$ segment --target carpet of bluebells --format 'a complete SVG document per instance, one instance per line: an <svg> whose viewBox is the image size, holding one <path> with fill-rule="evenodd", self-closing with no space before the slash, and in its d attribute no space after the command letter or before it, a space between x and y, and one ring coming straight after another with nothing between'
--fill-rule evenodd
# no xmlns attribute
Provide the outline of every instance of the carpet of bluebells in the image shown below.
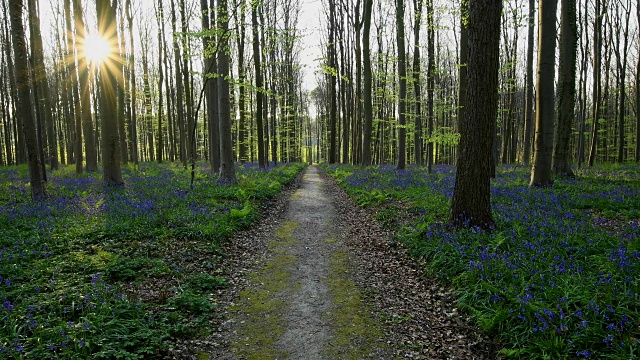
<svg viewBox="0 0 640 360"><path fill-rule="evenodd" d="M640 313L640 167L635 165L576 170L576 179L557 179L552 187L542 189L528 188L529 170L522 167L499 168L498 177L492 181L492 209L497 228L492 234L475 228L453 231L447 225L455 178L455 167L437 165L431 175L418 167L396 172L393 166L382 166L363 169L349 166L326 165L325 170L340 182L361 206L372 206L379 221L392 228L414 255L427 260L427 272L458 289L459 305L472 315L480 329L494 336L504 357L538 359L627 359L639 357Z"/></svg>
<svg viewBox="0 0 640 360"><path fill-rule="evenodd" d="M258 217L260 203L281 191L283 185L292 182L304 166L300 164L281 165L264 171L251 164L238 166L238 185L217 185L215 175L202 164L196 170L195 186L190 189L190 172L177 165L142 164L138 167L127 166L123 169L125 186L116 188L102 186L100 173L75 176L73 165L49 174L48 198L40 203L31 200L26 167L0 167L0 358L62 359L91 358L153 358L161 356L173 340L207 334L207 325L215 321L215 305L208 296L215 288L226 284L226 280L216 267L215 257L223 240ZM148 287L147 296L135 289Z"/></svg>

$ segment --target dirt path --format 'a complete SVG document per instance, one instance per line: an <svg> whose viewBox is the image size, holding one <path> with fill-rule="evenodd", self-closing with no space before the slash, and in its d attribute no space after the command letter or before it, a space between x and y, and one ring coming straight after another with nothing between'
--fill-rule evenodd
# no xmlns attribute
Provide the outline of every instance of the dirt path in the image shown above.
<svg viewBox="0 0 640 360"><path fill-rule="evenodd" d="M229 248L229 260L226 265L233 275L232 286L219 295L226 315L217 332L206 340L184 344L185 357L201 359L364 359L421 358L462 359L487 358L487 346L484 339L462 321L453 306L450 294L422 276L401 251L387 247L388 237L365 212L356 208L340 188L312 165L306 171L298 189L287 193L268 209L271 214L249 231L238 235Z"/></svg>

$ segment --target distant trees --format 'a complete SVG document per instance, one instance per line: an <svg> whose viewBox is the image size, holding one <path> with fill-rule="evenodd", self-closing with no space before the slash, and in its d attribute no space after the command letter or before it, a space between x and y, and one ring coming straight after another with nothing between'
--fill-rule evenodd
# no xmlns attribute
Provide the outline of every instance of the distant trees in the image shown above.
<svg viewBox="0 0 640 360"><path fill-rule="evenodd" d="M105 112L106 81L110 81L102 68L84 57L85 38L96 35L94 0L67 0L56 2L26 0L25 39L35 135L41 166L75 163L77 173L97 170L99 161L106 166L105 125L115 115L120 162L160 161L179 162L184 166L191 160L208 161L215 172L220 172L224 142L230 150L225 169L238 162L256 162L263 168L281 161L315 160L367 165L393 162L399 169L406 165L455 164L460 152L460 127L470 107L465 103L468 19L467 0L441 0L411 1L351 0L327 2L318 17L324 28L318 30L322 52L317 69L304 67L300 59L307 44L299 23L304 9L298 0L231 1L228 19L219 18L224 12L216 1L155 0L146 2L107 0L114 25L114 67L116 106ZM534 70L533 57L544 55L546 48L535 46L536 32L536 0L507 2L501 17L500 68L497 93L498 107L492 145L493 169L497 164L530 163L537 148L535 160L532 175L551 167L542 184L548 184L553 175L571 175L571 163L625 162L640 159L636 52L637 4L634 0L562 2L560 63L547 66L541 79L549 79L550 70L559 71L557 107L545 116L533 107L534 95L541 99L547 95L533 89ZM17 73L7 0L1 0L4 13L0 14L0 64L5 70L0 76L0 164L10 165L28 162L22 116L17 116ZM223 134L220 104L225 103L227 84L229 88L229 133ZM533 116L545 120L546 136L534 136ZM304 82L316 70L317 88L309 93ZM195 111L203 87L203 111ZM534 140L546 139L543 152ZM228 72L218 66L228 57ZM519 46L524 36L528 36L528 46ZM545 22L558 22L554 13ZM541 0L541 6L549 6L550 0Z"/></svg>

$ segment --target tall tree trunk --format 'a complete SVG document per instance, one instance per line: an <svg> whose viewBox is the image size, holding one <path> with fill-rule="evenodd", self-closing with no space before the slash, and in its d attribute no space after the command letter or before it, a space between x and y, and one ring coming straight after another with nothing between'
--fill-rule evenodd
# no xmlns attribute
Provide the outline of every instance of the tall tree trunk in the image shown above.
<svg viewBox="0 0 640 360"><path fill-rule="evenodd" d="M218 29L221 35L219 39L220 47L220 51L218 57L218 70L220 75L218 79L218 85L220 144L221 161L219 182L225 184L236 183L236 178L233 157L231 122L230 95L229 72L230 62L228 49L229 43L229 37L227 0L218 0Z"/></svg>
<svg viewBox="0 0 640 360"><path fill-rule="evenodd" d="M86 56L78 56L77 60L78 66L78 72L80 87L80 103L79 110L82 115L82 124L84 136L85 158L85 167L86 171L91 172L97 171L97 153L94 138L93 118L91 112L91 100L89 76L89 65ZM85 26L83 17L82 0L73 0L73 9L75 21L76 37L76 41L80 48L86 46L85 39Z"/></svg>
<svg viewBox="0 0 640 360"><path fill-rule="evenodd" d="M460 3L461 7L460 12L460 46L458 74L459 79L458 94L457 121L457 133L461 132L460 128L464 118L465 118L466 102L466 95L468 84L467 65L468 67L468 19L469 11L468 6L469 0L461 0Z"/></svg>
<svg viewBox="0 0 640 360"><path fill-rule="evenodd" d="M417 165L423 165L423 154L422 143L423 139L422 132L421 88L420 77L421 70L420 61L420 33L422 14L422 0L413 0L413 5L415 10L414 29L414 45L413 68L413 76L414 98L415 103L414 108L415 125L414 144L415 148L414 155L414 160Z"/></svg>
<svg viewBox="0 0 640 360"><path fill-rule="evenodd" d="M616 10L617 18L615 34L619 42L621 36L623 40L622 52L619 46L616 46L616 50L617 68L619 72L619 98L618 102L619 106L618 113L618 147L617 162L621 164L624 160L625 140L625 119L626 97L626 80L629 32L629 24L631 16L631 5L629 1L625 6L620 6L620 8ZM621 7L624 11L624 27L621 23L619 12Z"/></svg>
<svg viewBox="0 0 640 360"><path fill-rule="evenodd" d="M180 35L182 46L184 53L182 57L182 73L176 73L177 83L183 83L185 101L184 105L185 113L185 120L184 129L186 153L182 164L186 167L188 158L193 158L190 160L195 161L196 143L196 138L190 134L195 134L195 122L193 116L193 108L192 93L190 84L188 52L187 36L188 32L188 21L186 17L185 4L184 0L179 0L179 7L181 19L181 27L182 35ZM180 80L180 75L182 75L182 80ZM176 35L174 31L174 36Z"/></svg>
<svg viewBox="0 0 640 360"><path fill-rule="evenodd" d="M637 63L635 83L636 91L635 107L636 109L636 136L635 161L640 163L640 56L638 56ZM636 5L637 15L637 23L640 24L640 1L638 1ZM640 49L640 36L638 36L638 46Z"/></svg>
<svg viewBox="0 0 640 360"><path fill-rule="evenodd" d="M257 0L252 7L252 27L253 41L252 39L254 67L256 86L256 112L255 116L257 129L258 151L258 160L260 168L265 168L265 164L267 157L264 145L263 120L263 109L265 98L263 91L264 86L263 79L261 61L261 53L259 33L258 14L257 16L259 3Z"/></svg>
<svg viewBox="0 0 640 360"><path fill-rule="evenodd" d="M33 110L30 98L30 79L27 54L25 33L22 21L22 14L23 4L22 0L13 0L9 2L9 14L11 25L12 40L15 60L15 74L17 90L17 107L16 105L17 116L23 119L22 123L27 153L32 199L43 199L46 197L44 176L42 172L41 160L39 157L38 145L34 121Z"/></svg>
<svg viewBox="0 0 640 360"><path fill-rule="evenodd" d="M53 119L51 116L52 109L48 92L49 87L47 77L44 61L43 43L41 34L38 4L37 0L28 0L29 10L29 22L31 30L31 50L33 57L34 95L38 95L34 97L36 109L36 115L40 123L44 123L46 125L48 162L52 170L57 170L59 167L56 137L53 128ZM44 177L46 181L46 173Z"/></svg>
<svg viewBox="0 0 640 360"><path fill-rule="evenodd" d="M106 185L114 185L118 186L124 183L122 177L120 159L120 147L118 130L117 115L113 111L117 106L117 82L116 75L113 70L115 66L113 59L109 58L102 61L99 66L99 73L98 86L100 90L100 105L102 146L103 180ZM117 53L117 39L115 10L110 3L110 0L96 0L96 10L98 21L98 33L102 37L109 43L110 49L109 53L113 55Z"/></svg>
<svg viewBox="0 0 640 360"><path fill-rule="evenodd" d="M569 143L571 135L571 129L574 119L575 99L577 40L576 7L576 0L562 0L561 9L560 59L558 88L557 119L557 130L555 136L555 145L553 157L553 170L556 175L573 177L574 175L570 167L570 152Z"/></svg>
<svg viewBox="0 0 640 360"><path fill-rule="evenodd" d="M599 123L601 107L601 69L602 47L602 20L603 14L601 11L601 0L595 0L594 40L593 53L593 97L592 104L593 108L592 129L591 143L589 159L589 167L593 166L595 162L595 158L597 154Z"/></svg>
<svg viewBox="0 0 640 360"><path fill-rule="evenodd" d="M163 130L162 126L163 122L162 120L164 115L163 102L163 88L164 78L163 65L166 61L164 54L163 48L166 47L165 40L164 11L163 13L163 0L158 0L157 17L160 30L158 34L158 56L159 54L158 63L158 102L157 125L157 143L155 144L156 150L156 160L158 163L162 163L164 159L164 147ZM181 108L179 105L177 108Z"/></svg>
<svg viewBox="0 0 640 360"><path fill-rule="evenodd" d="M398 63L399 90L398 101L398 138L398 145L397 149L398 153L398 159L396 169L400 170L405 169L406 161L406 130L405 126L406 122L406 66L404 16L404 0L397 0L396 5L396 24Z"/></svg>
<svg viewBox="0 0 640 360"><path fill-rule="evenodd" d="M182 58L179 39L176 28L177 24L175 4L172 0L171 5L171 20L172 24L174 57L175 75L176 102L175 110L177 114L177 121L179 130L180 154L180 159L184 167L187 165L187 145L185 113L184 91L181 67L181 62Z"/></svg>
<svg viewBox="0 0 640 360"><path fill-rule="evenodd" d="M235 12L235 21L240 28L240 33L237 38L238 56L237 68L238 70L238 106L239 110L238 131L238 159L241 163L245 163L247 160L246 120L246 95L247 87L245 83L246 81L246 73L244 60L245 54L245 42L246 38L245 21L245 11L246 5L243 0L240 4L236 4L236 8L240 8L240 19L238 19L238 12Z"/></svg>
<svg viewBox="0 0 640 360"><path fill-rule="evenodd" d="M428 172L431 173L434 159L434 144L430 138L432 136L434 129L434 101L435 79L435 18L433 0L427 0L427 43L428 51L427 88L427 105L428 109L427 120L427 136L429 140L427 144L427 162Z"/></svg>
<svg viewBox="0 0 640 360"><path fill-rule="evenodd" d="M362 165L367 166L371 165L372 161L371 150L371 145L373 118L372 83L371 53L370 46L370 32L373 0L364 0L363 27L363 76L364 82L363 93L364 127L363 134L362 157Z"/></svg>
<svg viewBox="0 0 640 360"><path fill-rule="evenodd" d="M554 80L555 76L556 18L557 0L541 0L539 6L539 36L538 67L536 101L536 131L534 153L534 160L532 168L530 186L539 187L550 186L553 182L551 169L552 163L554 126Z"/></svg>
<svg viewBox="0 0 640 360"><path fill-rule="evenodd" d="M581 167L584 161L586 124L587 110L587 80L586 82L588 63L586 60L587 56L587 50L589 47L589 37L587 35L585 39L586 44L580 41L581 59L580 63L581 67L579 83L580 83L579 101L580 111L580 127L578 135L577 167ZM584 19L581 15L582 11L582 7L578 7L578 15L580 27L579 32L581 35L587 27L587 10L584 8Z"/></svg>
<svg viewBox="0 0 640 360"><path fill-rule="evenodd" d="M125 164L128 162L129 158L126 128L126 104L125 95L127 86L128 78L127 74L125 72L125 63L124 61L126 57L125 49L124 26L124 20L122 11L119 16L117 15L118 1L122 0L113 0L113 8L114 16L119 19L117 34L119 47L118 51L119 61L117 61L116 66L118 74L117 90L118 110L118 126L120 145L121 162Z"/></svg>
<svg viewBox="0 0 640 360"><path fill-rule="evenodd" d="M524 134L523 165L529 165L531 155L530 155L533 121L534 123L533 114L534 95L533 66L534 51L535 7L535 0L529 0L528 34L526 77L525 114Z"/></svg>
<svg viewBox="0 0 640 360"><path fill-rule="evenodd" d="M467 109L474 109L474 111L466 111L460 125L461 135L455 184L451 207L450 222L457 227L469 227L476 226L486 229L492 229L496 226L491 215L490 189L491 155L497 112L497 100L499 57L500 21L502 7L502 0L469 0L468 44L469 60L467 67L468 89L466 96Z"/></svg>
<svg viewBox="0 0 640 360"><path fill-rule="evenodd" d="M129 129L131 158L134 164L139 164L139 158L138 139L137 126L137 82L135 68L135 44L133 34L133 18L131 0L126 0L125 7L125 14L127 19L128 25L130 49L128 67L127 72L128 70L130 81L130 91L129 98L130 96L131 115L128 122Z"/></svg>
<svg viewBox="0 0 640 360"><path fill-rule="evenodd" d="M336 163L337 159L336 158L338 150L337 147L337 92L336 90L337 74L331 73L329 74L330 98L331 105L330 112L330 144L329 163L331 164ZM336 39L336 34L336 2L333 0L329 0L329 27L328 50L328 65L330 69L337 70Z"/></svg>

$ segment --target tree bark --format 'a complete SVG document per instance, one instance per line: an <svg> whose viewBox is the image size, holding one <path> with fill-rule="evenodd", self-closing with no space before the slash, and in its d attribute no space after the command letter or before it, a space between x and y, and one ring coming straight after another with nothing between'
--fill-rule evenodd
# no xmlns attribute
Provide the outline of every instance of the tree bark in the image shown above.
<svg viewBox="0 0 640 360"><path fill-rule="evenodd" d="M556 175L573 177L574 175L570 167L570 150L569 145L574 117L576 90L575 86L576 80L577 31L576 16L576 0L562 0L561 11L560 59L558 89L557 118L557 128L555 136L555 147L553 157L553 170Z"/></svg>
<svg viewBox="0 0 640 360"><path fill-rule="evenodd" d="M117 52L117 40L115 12L109 0L96 0L96 10L98 21L98 33L102 37L109 43L111 56L100 63L99 68L99 73L98 86L100 90L100 102L102 149L103 175L103 182L107 185L119 186L124 183L122 177L120 159L120 147L118 130L117 115L113 110L117 108L117 82L115 74L113 70L115 66L113 58Z"/></svg>
<svg viewBox="0 0 640 360"><path fill-rule="evenodd" d="M371 145L373 118L372 83L371 55L370 44L370 34L373 0L364 0L363 25L363 76L364 83L363 92L363 101L364 119L362 151L362 166L370 166L372 162L371 149Z"/></svg>
<svg viewBox="0 0 640 360"><path fill-rule="evenodd" d="M603 14L601 11L601 0L595 0L595 8L594 35L593 58L593 94L592 105L593 109L592 126L592 131L590 153L588 162L590 167L594 165L597 152L600 111L601 111L601 69L602 47L602 20Z"/></svg>
<svg viewBox="0 0 640 360"><path fill-rule="evenodd" d="M635 107L636 109L636 136L635 159L636 162L640 162L640 56L638 56L637 63L635 83L636 91ZM637 15L637 23L640 24L640 1L638 1L636 5ZM638 36L638 46L640 49L640 36Z"/></svg>
<svg viewBox="0 0 640 360"><path fill-rule="evenodd" d="M236 178L233 157L231 122L230 95L229 72L230 63L228 50L229 42L228 15L227 0L218 0L218 29L221 35L219 39L220 43L220 51L218 55L218 69L220 76L218 79L218 87L220 143L220 153L221 157L220 174L218 181L223 184L227 184L236 183Z"/></svg>
<svg viewBox="0 0 640 360"><path fill-rule="evenodd" d="M259 33L258 15L258 8L259 4L256 0L252 7L252 27L253 41L252 39L254 67L256 86L256 115L255 115L257 130L258 156L259 168L265 168L265 164L267 157L264 146L263 117L263 109L265 98L263 91L264 86L261 62L261 53Z"/></svg>
<svg viewBox="0 0 640 360"><path fill-rule="evenodd" d="M461 136L457 164L456 179L452 201L450 222L456 227L477 227L492 230L495 226L491 213L490 192L491 154L494 138L493 134L497 115L497 102L499 55L500 21L503 0L469 0L468 42L469 62L467 66L468 86L466 97L467 108L475 111L465 111L465 115L460 125Z"/></svg>
<svg viewBox="0 0 640 360"><path fill-rule="evenodd" d="M139 164L138 134L137 125L137 82L135 68L135 44L133 34L133 18L131 0L126 0L125 7L125 14L128 24L130 50L128 66L130 89L129 98L130 96L131 115L128 123L129 129L131 158L134 164Z"/></svg>
<svg viewBox="0 0 640 360"><path fill-rule="evenodd" d="M533 118L533 105L534 101L533 72L534 42L535 16L535 0L529 0L529 15L527 56L526 77L525 121L524 128L524 135L523 164L528 166L531 158L530 152L531 146Z"/></svg>
<svg viewBox="0 0 640 360"><path fill-rule="evenodd" d="M37 139L30 93L30 79L27 54L25 33L22 21L22 14L23 4L22 0L13 0L9 2L9 14L11 25L12 40L15 60L15 72L17 91L17 107L16 105L17 116L23 119L22 123L28 161L30 180L31 194L33 199L43 199L46 197L44 176L42 172L42 164L39 155Z"/></svg>
<svg viewBox="0 0 640 360"><path fill-rule="evenodd" d="M397 0L396 5L396 24L398 63L399 90L398 99L398 120L397 133L398 144L397 149L398 157L396 169L399 170L405 169L406 163L406 82L406 68L405 41L404 18L404 0Z"/></svg>
<svg viewBox="0 0 640 360"><path fill-rule="evenodd" d="M417 165L423 165L423 157L422 140L423 142L422 116L421 103L422 105L420 76L421 72L420 60L420 33L422 14L422 1L418 0L413 0L413 5L415 10L414 29L414 45L413 68L414 107L415 124L414 145L414 160Z"/></svg>
<svg viewBox="0 0 640 360"><path fill-rule="evenodd" d="M537 187L544 187L552 185L553 181L551 169L552 163L554 127L554 89L555 67L556 27L556 18L557 0L541 0L539 4L539 40L536 101L536 131L534 153L534 159L531 174L530 186Z"/></svg>

